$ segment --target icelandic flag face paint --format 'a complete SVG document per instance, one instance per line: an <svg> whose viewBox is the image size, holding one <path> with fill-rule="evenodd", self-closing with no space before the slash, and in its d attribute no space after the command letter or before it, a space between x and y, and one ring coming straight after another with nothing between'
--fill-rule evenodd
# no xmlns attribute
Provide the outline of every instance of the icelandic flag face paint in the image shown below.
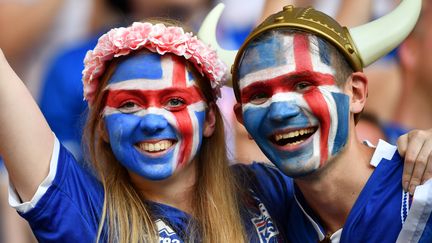
<svg viewBox="0 0 432 243"><path fill-rule="evenodd" d="M313 172L325 165L328 160L342 150L346 143L348 137L349 115L349 97L343 93L336 84L328 48L324 42L313 36L302 34L277 33L252 43L245 52L239 68L241 100L244 125L266 156L280 169L286 174L292 177L304 176Z"/></svg>
<svg viewBox="0 0 432 243"><path fill-rule="evenodd" d="M107 97L104 112L104 117L112 149L119 162L129 170L150 180L161 180L169 177L193 160L201 144L203 127L205 119L206 104L200 91L191 73L187 71L184 61L179 57L172 55L161 56L153 53L141 53L120 62L111 78L107 87Z"/></svg>

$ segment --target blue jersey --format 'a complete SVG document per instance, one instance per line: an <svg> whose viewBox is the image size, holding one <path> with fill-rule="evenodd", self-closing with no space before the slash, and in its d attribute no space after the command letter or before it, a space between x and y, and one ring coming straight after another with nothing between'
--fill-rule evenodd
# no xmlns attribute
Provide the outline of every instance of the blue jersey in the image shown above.
<svg viewBox="0 0 432 243"><path fill-rule="evenodd" d="M430 180L424 185L418 187L412 199L402 188L402 181L403 160L397 152L396 147L390 145L381 140L378 145L371 162L372 165L377 166L364 187L354 205L342 229L334 233L330 238L331 242L347 242L351 243L360 242L382 243L407 242L432 242L432 219L431 215L432 207L432 181ZM308 206L299 190L295 191L296 204L291 204L288 223L288 238L293 242L319 242L325 238L325 232L319 220Z"/></svg>
<svg viewBox="0 0 432 243"><path fill-rule="evenodd" d="M58 155L54 178L47 189L30 209L20 213L29 223L35 235L40 242L94 242L96 237L103 204L104 192L102 185L91 172L79 164L69 152L56 141L57 152L53 153L53 157ZM241 183L248 183L242 188L246 188L247 196L241 208L241 214L250 242L284 242L281 222L287 217L286 205L293 201L293 186L291 180L280 173L277 169L263 164L256 163L250 166L240 165L232 167L237 177L242 179ZM187 213L170 206L153 202L148 202L149 207L156 220L155 224L159 232L160 242L183 242L188 235L184 232L192 219Z"/></svg>
<svg viewBox="0 0 432 243"><path fill-rule="evenodd" d="M397 144L397 140L400 136L409 132L409 129L402 127L402 126L395 123L384 123L382 126L382 131L384 132L386 140L387 141L391 144L395 145Z"/></svg>

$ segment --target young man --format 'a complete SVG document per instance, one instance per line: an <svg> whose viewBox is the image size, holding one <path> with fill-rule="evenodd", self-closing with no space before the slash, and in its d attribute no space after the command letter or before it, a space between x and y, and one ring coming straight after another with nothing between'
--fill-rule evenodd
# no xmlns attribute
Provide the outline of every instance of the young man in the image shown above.
<svg viewBox="0 0 432 243"><path fill-rule="evenodd" d="M287 221L288 233L292 242L315 242L319 241L338 242L432 242L432 180L416 189L413 197L402 189L402 159L395 147L381 140L375 149L359 142L354 127L366 101L367 93L367 79L361 69L388 52L403 40L413 27L420 11L421 0L404 1L394 12L376 22L348 31L328 16L310 8L305 9L286 6L284 10L271 16L253 31L238 52L232 71L234 91L238 102L235 107L237 117L270 160L286 174L294 178L296 189L296 202ZM402 28L397 29L387 26L390 22ZM401 25L401 15L406 25Z"/></svg>

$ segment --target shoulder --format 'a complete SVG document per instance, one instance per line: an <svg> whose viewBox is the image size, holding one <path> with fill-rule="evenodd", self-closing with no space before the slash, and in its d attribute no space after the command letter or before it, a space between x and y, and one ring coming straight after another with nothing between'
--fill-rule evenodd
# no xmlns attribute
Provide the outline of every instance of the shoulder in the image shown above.
<svg viewBox="0 0 432 243"><path fill-rule="evenodd" d="M63 146L57 142L57 147L53 154L50 166L50 171L48 176L40 187L46 187L46 191L42 194L38 200L30 203L32 207L28 211L19 213L30 223L32 229L39 241L49 241L64 242L77 241L81 242L93 241L96 235L103 203L104 195L103 188L101 184L89 169L78 163L69 151Z"/></svg>
<svg viewBox="0 0 432 243"><path fill-rule="evenodd" d="M235 164L231 166L232 169L236 175L243 176L247 178L249 182L253 182L259 180L277 180L274 182L281 181L291 183L292 179L285 175L273 165L265 163L258 162L254 162L250 164Z"/></svg>
<svg viewBox="0 0 432 243"><path fill-rule="evenodd" d="M278 169L274 165L262 163L254 162L251 164L246 165L244 164L237 164L232 166L235 176L240 179L240 184L247 188L251 189L253 191L258 195L265 198L269 198L270 201L282 201L286 202L290 201L293 197L294 193L294 187L293 180L289 177L285 175Z"/></svg>

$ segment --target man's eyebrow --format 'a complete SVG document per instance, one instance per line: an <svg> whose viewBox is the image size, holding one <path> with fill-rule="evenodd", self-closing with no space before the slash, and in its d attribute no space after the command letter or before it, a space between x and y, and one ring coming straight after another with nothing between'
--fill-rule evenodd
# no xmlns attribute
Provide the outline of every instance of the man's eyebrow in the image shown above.
<svg viewBox="0 0 432 243"><path fill-rule="evenodd" d="M311 71L300 71L302 72L297 72L289 74L283 75L287 78L286 79L292 80L290 79L295 80L307 78L311 78L310 77L319 75L322 74L317 72Z"/></svg>

